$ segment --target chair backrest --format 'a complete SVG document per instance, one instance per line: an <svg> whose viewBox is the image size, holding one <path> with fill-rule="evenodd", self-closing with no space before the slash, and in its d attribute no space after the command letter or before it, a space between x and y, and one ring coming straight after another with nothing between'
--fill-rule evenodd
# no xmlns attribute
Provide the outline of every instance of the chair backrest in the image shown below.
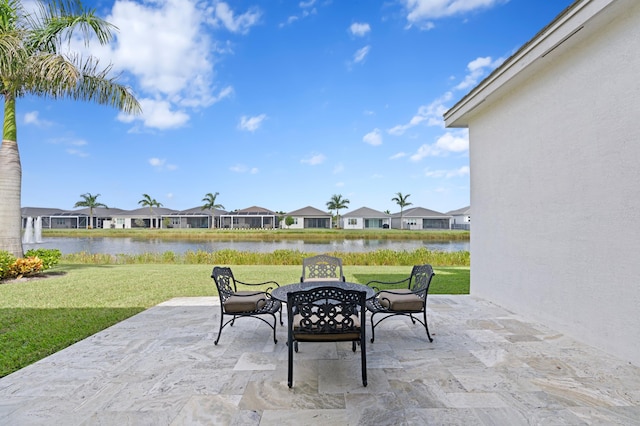
<svg viewBox="0 0 640 426"><path fill-rule="evenodd" d="M425 299L432 279L435 274L431 265L426 264L424 265L415 265L412 270L410 279L409 284L409 289L415 292L419 292L420 297Z"/></svg>
<svg viewBox="0 0 640 426"><path fill-rule="evenodd" d="M224 302L237 291L237 289L234 277L230 267L214 267L211 275L216 285L221 302Z"/></svg>
<svg viewBox="0 0 640 426"><path fill-rule="evenodd" d="M340 340L340 335L350 335L364 333L366 306L366 292L357 290L349 290L333 287L318 287L307 290L291 292L287 294L287 306L289 326L289 333L304 334L312 337L317 335L319 340L323 340L321 335L332 335L336 340ZM293 331L293 324L294 320L296 323Z"/></svg>
<svg viewBox="0 0 640 426"><path fill-rule="evenodd" d="M303 259L303 268L301 281L330 281L334 280L341 281L345 281L342 266L342 260L339 258L326 255L318 255Z"/></svg>

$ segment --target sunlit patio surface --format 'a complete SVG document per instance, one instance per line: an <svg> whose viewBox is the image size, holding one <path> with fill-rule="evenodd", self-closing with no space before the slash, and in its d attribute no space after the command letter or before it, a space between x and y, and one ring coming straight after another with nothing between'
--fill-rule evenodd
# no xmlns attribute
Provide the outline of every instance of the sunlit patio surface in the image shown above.
<svg viewBox="0 0 640 426"><path fill-rule="evenodd" d="M566 424L640 424L640 369L550 329L471 296L429 296L429 324L435 341L429 343L423 328L402 317L386 320L376 330L376 343L367 344L368 386L363 388L360 373L360 352L352 353L350 343L305 343L295 357L293 390L287 387L286 327L278 327L278 343L274 345L270 328L258 320L243 318L224 330L219 346L214 345L219 318L218 298L179 298L163 303L0 380L0 424L5 425L127 425L348 425L402 425L443 424L473 425Z"/></svg>

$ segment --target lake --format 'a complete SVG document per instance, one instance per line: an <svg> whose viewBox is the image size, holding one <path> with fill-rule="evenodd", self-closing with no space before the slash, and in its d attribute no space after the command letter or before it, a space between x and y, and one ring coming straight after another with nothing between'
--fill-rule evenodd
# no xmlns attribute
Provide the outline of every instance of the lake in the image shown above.
<svg viewBox="0 0 640 426"><path fill-rule="evenodd" d="M100 237L82 238L66 237L47 237L40 243L23 243L24 250L43 248L50 249L58 249L64 254L84 252L92 254L127 254L132 255L144 253L161 253L170 251L176 254L183 254L188 251L204 251L209 252L226 249L255 252L272 252L276 250L297 250L303 252L323 253L328 252L365 252L386 249L398 251L411 251L423 247L431 250L452 251L469 251L469 241L454 241L388 240L356 239L315 242L300 240L254 241L204 241L182 240L118 238Z"/></svg>

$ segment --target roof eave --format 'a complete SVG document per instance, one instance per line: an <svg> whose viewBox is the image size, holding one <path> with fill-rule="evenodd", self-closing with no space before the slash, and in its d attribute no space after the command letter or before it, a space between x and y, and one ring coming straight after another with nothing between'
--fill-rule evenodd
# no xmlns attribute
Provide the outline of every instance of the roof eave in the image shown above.
<svg viewBox="0 0 640 426"><path fill-rule="evenodd" d="M444 114L445 123L446 127L457 128L463 128L468 127L470 114L479 106L495 95L496 91L535 63L543 59L559 46L581 30L589 19L609 4L616 0L577 0L569 6L503 63Z"/></svg>

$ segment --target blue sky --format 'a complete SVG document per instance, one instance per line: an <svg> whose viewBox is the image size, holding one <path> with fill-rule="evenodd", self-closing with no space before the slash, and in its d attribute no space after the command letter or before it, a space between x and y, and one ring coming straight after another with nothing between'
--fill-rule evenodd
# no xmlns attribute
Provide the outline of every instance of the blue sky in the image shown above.
<svg viewBox="0 0 640 426"><path fill-rule="evenodd" d="M393 213L400 210L391 198L401 191L413 205L445 212L469 205L470 189L467 130L444 128L442 114L473 88L483 78L571 4L573 0L304 0L173 1L114 1L87 2L119 29L111 46L92 45L89 51L105 64L112 62L122 81L132 87L143 108L143 114L132 118L100 105L26 97L17 101L18 138L23 169L22 206L71 209L83 193L101 194L98 200L114 208L135 209L145 193L169 208L181 210L199 206L206 193L220 192L217 201L230 211L255 205L286 213L309 205L324 210L333 193L350 200L348 211L364 206Z"/></svg>

